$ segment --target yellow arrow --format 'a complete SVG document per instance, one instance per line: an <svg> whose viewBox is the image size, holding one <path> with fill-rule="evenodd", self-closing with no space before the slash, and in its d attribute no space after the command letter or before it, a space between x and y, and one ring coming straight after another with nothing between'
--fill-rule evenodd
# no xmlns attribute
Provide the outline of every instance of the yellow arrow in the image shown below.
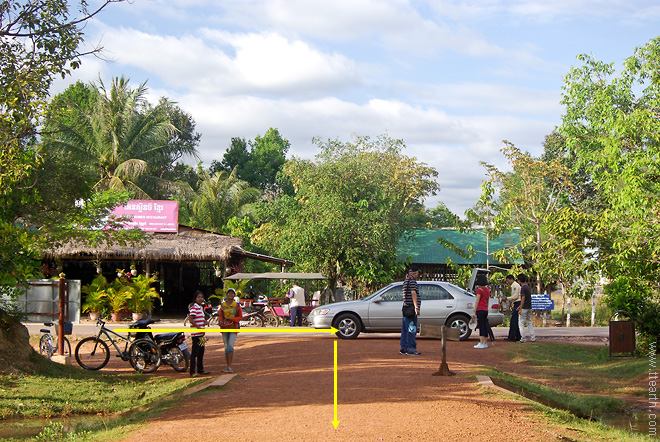
<svg viewBox="0 0 660 442"><path fill-rule="evenodd" d="M332 327L328 329L308 329L286 328L251 328L229 329L205 328L206 329L184 328L180 328L162 329L158 328L154 329L129 329L121 328L113 329L113 331L118 333L123 332L133 333L136 332L155 332L159 333L174 332L189 332L194 333L198 332L213 333L223 332L258 333L329 333L333 334L339 331L333 327Z"/></svg>
<svg viewBox="0 0 660 442"><path fill-rule="evenodd" d="M333 366L334 370L333 380L334 404L334 418L332 422L335 429L337 429L339 422L337 416L337 389L338 391L337 382L337 340L334 340L334 362Z"/></svg>

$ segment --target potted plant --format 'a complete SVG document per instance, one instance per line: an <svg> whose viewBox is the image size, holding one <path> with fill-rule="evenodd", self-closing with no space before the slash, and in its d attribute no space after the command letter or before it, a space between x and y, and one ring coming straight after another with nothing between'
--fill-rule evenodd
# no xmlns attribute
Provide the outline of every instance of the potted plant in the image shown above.
<svg viewBox="0 0 660 442"><path fill-rule="evenodd" d="M107 280L103 275L99 275L94 278L94 280L88 285L83 286L81 290L86 296L84 304L82 306L82 312L84 313L88 312L90 320L95 321L99 318L100 314L106 309L108 298L107 292L108 286Z"/></svg>
<svg viewBox="0 0 660 442"><path fill-rule="evenodd" d="M121 320L121 312L127 307L127 303L130 296L127 292L127 287L119 280L115 280L106 290L108 305L111 311L111 320L116 322Z"/></svg>
<svg viewBox="0 0 660 442"><path fill-rule="evenodd" d="M152 307L155 299L159 299L160 295L152 285L158 280L152 276L140 275L131 279L130 283L125 287L128 294L127 306L133 314L133 319L137 321L139 319L143 316L144 312L149 311Z"/></svg>

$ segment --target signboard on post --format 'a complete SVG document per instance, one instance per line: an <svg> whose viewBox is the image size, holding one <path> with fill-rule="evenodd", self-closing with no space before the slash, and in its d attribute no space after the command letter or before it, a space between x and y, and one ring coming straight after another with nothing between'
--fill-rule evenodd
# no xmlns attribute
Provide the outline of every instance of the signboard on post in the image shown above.
<svg viewBox="0 0 660 442"><path fill-rule="evenodd" d="M151 232L167 232L174 233L178 232L178 214L179 202L167 200L130 200L124 205L116 208L112 211L112 215L129 217L131 221L125 222L124 227L128 229L136 227L144 231Z"/></svg>
<svg viewBox="0 0 660 442"><path fill-rule="evenodd" d="M550 310L554 310L554 301L550 299L550 294L531 294L532 306L532 310L543 310L545 311Z"/></svg>

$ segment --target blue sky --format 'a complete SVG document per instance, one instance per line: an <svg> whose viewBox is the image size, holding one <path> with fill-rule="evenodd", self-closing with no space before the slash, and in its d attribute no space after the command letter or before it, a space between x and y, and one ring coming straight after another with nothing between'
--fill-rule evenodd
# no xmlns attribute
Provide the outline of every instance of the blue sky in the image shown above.
<svg viewBox="0 0 660 442"><path fill-rule="evenodd" d="M375 136L385 133L405 141L407 148L404 153L437 168L441 192L425 201L430 208L442 201L459 216L477 200L484 175L480 160L507 168L500 151L504 139L535 155L541 154L543 138L561 123L562 107L560 103L563 78L581 53L593 54L597 59L618 65L639 46L660 35L660 4L654 1L528 0L323 0L137 0L109 6L85 28L87 42L104 46L104 60L88 56L72 77L57 82L53 92L60 91L76 80L109 82L112 76L126 75L136 84L146 81L152 102L165 95L192 115L203 138L198 150L205 164L221 159L232 137L254 138L275 126L291 143L290 156L312 159L317 152L311 138L350 140L351 134Z"/></svg>

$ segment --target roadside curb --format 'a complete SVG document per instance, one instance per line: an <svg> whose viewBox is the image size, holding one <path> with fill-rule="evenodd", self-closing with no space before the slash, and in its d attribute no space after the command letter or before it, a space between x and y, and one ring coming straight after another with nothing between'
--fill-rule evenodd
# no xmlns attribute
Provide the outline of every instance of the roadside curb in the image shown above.
<svg viewBox="0 0 660 442"><path fill-rule="evenodd" d="M487 376L477 375L476 378L478 382L479 382L481 386L494 389L504 393L512 394L516 394L516 393L506 389L498 386L494 384L491 378Z"/></svg>
<svg viewBox="0 0 660 442"><path fill-rule="evenodd" d="M233 373L227 373L229 374L224 374L216 378L213 378L199 385L193 387L183 392L183 395L186 396L196 393L210 387L220 387L225 385L238 374Z"/></svg>

